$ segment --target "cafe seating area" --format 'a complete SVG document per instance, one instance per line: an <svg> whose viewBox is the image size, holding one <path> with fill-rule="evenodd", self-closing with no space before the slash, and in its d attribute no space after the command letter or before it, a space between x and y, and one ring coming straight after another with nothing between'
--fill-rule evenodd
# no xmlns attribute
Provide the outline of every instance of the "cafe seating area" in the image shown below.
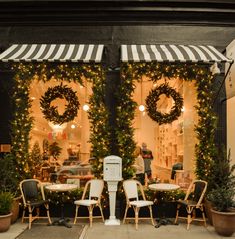
<svg viewBox="0 0 235 239"><path fill-rule="evenodd" d="M104 223L104 219L108 217L107 207L104 200L107 196L104 189L106 182L101 179L94 179L94 176L88 175L67 175L64 179L67 181L47 182L42 182L37 179L24 180L20 183L21 187L21 192L23 196L24 208L28 209L29 227L30 230L33 220L39 216L39 211L33 212L34 208L41 208L41 204L45 206L46 210L42 216L46 216L48 219L48 223L54 225L62 225L69 228L73 225L67 222L63 211L67 210L66 208L69 204L73 210L70 216L75 225L85 218L89 218L89 224L91 228L93 224L93 219L99 217ZM120 215L123 219L123 225L127 220L134 219L136 231L139 229L139 222L143 219L148 219L157 229L161 225L168 225L161 222L162 210L165 210L164 215L167 219L167 211L170 208L163 207L159 203L158 195L162 192L162 190L172 193L177 196L178 192L184 192L180 188L180 186L173 183L168 183L150 182L149 186L141 185L136 179L131 179L122 181L121 180L120 189L124 194L123 200L123 208L118 208L124 211ZM203 182L199 180L192 183L188 189L188 192L183 199L176 202L173 195L172 203L179 206L169 207L175 211L170 213L176 215L175 222L175 226L178 222L178 218L184 218L178 213L181 206L186 206L187 210L190 210L190 216L192 211L198 208L203 212L202 219L206 227L205 218L202 201L205 193L206 187L205 187L199 192L195 186L195 183ZM39 184L43 201L35 202L30 203L24 195L26 191L22 185L26 182L35 183ZM49 212L53 207L53 200L44 196L50 197L53 193L57 194L59 206L60 204L62 209L56 208L61 211L61 217L57 220L52 220ZM82 190L82 196L75 198L70 197L69 202L66 202L66 195L70 195L76 189ZM187 204L189 198L192 193L193 188L199 195L197 203L194 199L191 199L192 204ZM87 176L85 187L80 182L79 177L84 177ZM188 220L187 229L189 229L189 224L194 220L194 213L191 218ZM95 214L92 212L97 205L100 212L97 216L97 209ZM83 210L80 216L80 208L85 206L88 210ZM25 209L24 211L22 217L22 223L25 217ZM183 214L187 219L188 215ZM36 214L35 218L33 218L33 214ZM35 196L31 194L27 196ZM151 195L148 193L152 191ZM108 199L106 198L106 203Z"/></svg>

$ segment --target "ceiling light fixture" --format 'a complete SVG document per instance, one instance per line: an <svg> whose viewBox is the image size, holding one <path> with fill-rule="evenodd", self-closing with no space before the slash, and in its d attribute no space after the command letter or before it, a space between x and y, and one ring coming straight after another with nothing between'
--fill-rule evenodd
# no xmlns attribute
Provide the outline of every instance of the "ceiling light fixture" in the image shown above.
<svg viewBox="0 0 235 239"><path fill-rule="evenodd" d="M141 104L139 105L139 109L142 113L143 112L145 111L145 107L142 102L143 97L142 86L142 77L141 79L141 83L140 81L141 85L141 90L140 88L141 92Z"/></svg>

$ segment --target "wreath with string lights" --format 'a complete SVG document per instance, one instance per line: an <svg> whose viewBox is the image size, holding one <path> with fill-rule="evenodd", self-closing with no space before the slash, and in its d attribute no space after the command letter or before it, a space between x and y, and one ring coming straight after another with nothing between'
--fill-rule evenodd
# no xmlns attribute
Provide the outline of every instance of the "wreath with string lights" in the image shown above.
<svg viewBox="0 0 235 239"><path fill-rule="evenodd" d="M158 123L159 125L164 124L170 123L177 119L180 116L183 105L183 99L179 93L174 89L167 84L165 83L166 84L162 84L156 88L151 90L149 94L146 99L146 110L150 118ZM165 94L168 98L172 97L174 101L174 104L171 109L169 113L161 113L161 112L157 110L157 103L159 100L161 94Z"/></svg>
<svg viewBox="0 0 235 239"><path fill-rule="evenodd" d="M74 91L66 85L60 85L53 87L49 87L47 91L45 92L44 96L41 97L40 102L42 112L47 120L52 122L55 124L62 124L73 120L77 115L78 110L80 105L75 91ZM66 105L64 113L61 116L58 111L57 106L52 106L51 103L54 100L58 98L61 99L65 99L68 103Z"/></svg>

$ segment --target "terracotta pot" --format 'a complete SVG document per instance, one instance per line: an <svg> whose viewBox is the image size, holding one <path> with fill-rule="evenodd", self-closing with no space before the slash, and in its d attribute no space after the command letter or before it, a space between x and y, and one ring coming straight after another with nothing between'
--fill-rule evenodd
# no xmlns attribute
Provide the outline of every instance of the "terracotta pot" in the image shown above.
<svg viewBox="0 0 235 239"><path fill-rule="evenodd" d="M11 223L11 219L12 213L11 213L7 215L0 215L0 232L6 232L10 227Z"/></svg>
<svg viewBox="0 0 235 239"><path fill-rule="evenodd" d="M230 236L235 232L235 212L221 212L211 209L212 215L213 225L215 229L216 232L220 235L229 237Z"/></svg>
<svg viewBox="0 0 235 239"><path fill-rule="evenodd" d="M12 213L11 220L11 224L15 223L19 216L19 210L20 198L22 197L16 197L18 198L14 198L11 211Z"/></svg>

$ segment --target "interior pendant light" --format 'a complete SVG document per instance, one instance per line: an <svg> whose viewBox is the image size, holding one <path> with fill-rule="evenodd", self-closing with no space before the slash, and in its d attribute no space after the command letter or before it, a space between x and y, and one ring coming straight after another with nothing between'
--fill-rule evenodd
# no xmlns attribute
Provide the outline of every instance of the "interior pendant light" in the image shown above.
<svg viewBox="0 0 235 239"><path fill-rule="evenodd" d="M145 111L145 107L142 102L143 97L142 86L142 77L141 79L141 83L140 81L141 85L141 90L140 88L141 92L141 104L139 105L139 109L142 113L143 112Z"/></svg>
<svg viewBox="0 0 235 239"><path fill-rule="evenodd" d="M87 98L87 81L85 81L85 104L83 105L83 109L84 111L88 111L90 107L89 106L86 102Z"/></svg>

